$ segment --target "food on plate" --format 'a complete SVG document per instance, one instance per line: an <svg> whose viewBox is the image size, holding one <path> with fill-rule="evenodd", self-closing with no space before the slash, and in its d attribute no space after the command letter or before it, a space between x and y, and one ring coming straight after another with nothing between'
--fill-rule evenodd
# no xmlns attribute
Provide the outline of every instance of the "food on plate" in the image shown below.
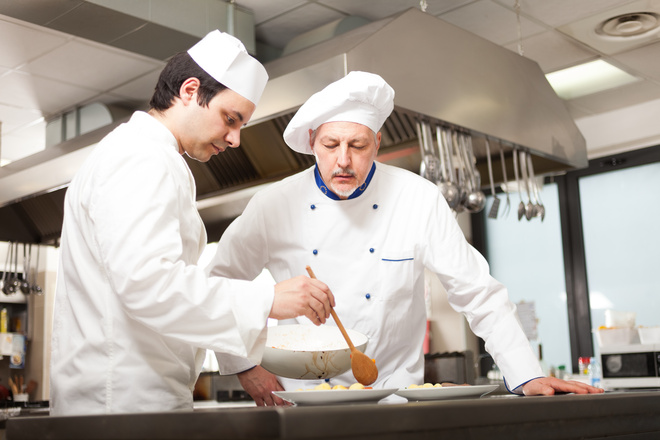
<svg viewBox="0 0 660 440"><path fill-rule="evenodd" d="M305 389L299 388L295 391L316 391L339 390L358 390L362 389L369 390L374 389L371 387L366 387L360 383L355 383L349 386L348 388L342 385L336 385L332 387L326 382L325 382L318 385L313 388Z"/></svg>
<svg viewBox="0 0 660 440"><path fill-rule="evenodd" d="M434 383L436 384L429 383L425 383L422 385L413 384L405 388L408 389L431 388L451 387L454 386L470 386L470 384L466 383L461 384L457 384L449 382L445 382L441 383Z"/></svg>
<svg viewBox="0 0 660 440"><path fill-rule="evenodd" d="M425 383L422 385L413 384L407 387L407 389L426 388L439 388L443 386L442 384L438 383L433 384L431 383Z"/></svg>

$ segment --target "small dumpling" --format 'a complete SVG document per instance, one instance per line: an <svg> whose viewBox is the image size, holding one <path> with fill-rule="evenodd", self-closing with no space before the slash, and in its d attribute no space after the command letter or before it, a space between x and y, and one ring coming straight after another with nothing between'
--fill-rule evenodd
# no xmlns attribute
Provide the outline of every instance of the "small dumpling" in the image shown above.
<svg viewBox="0 0 660 440"><path fill-rule="evenodd" d="M334 390L346 390L347 388L345 386L341 385L335 385L335 386L331 388Z"/></svg>
<svg viewBox="0 0 660 440"><path fill-rule="evenodd" d="M351 385L350 384L349 390L362 389L364 389L365 388L363 384L359 383L355 383Z"/></svg>
<svg viewBox="0 0 660 440"><path fill-rule="evenodd" d="M315 387L314 390L330 390L332 389L330 385L326 382L323 382Z"/></svg>

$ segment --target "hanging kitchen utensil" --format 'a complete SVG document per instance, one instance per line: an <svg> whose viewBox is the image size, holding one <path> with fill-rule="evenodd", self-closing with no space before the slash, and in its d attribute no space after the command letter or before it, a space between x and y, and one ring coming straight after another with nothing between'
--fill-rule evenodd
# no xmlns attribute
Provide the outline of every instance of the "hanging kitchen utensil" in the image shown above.
<svg viewBox="0 0 660 440"><path fill-rule="evenodd" d="M435 156L433 149L433 141L429 138L430 134L430 129L425 121L417 121L417 131L422 159L420 166L420 175L436 184L440 177L440 165L439 158Z"/></svg>
<svg viewBox="0 0 660 440"><path fill-rule="evenodd" d="M503 179L503 185L501 186L506 195L506 202L503 214L504 217L507 217L510 210L510 205L511 205L509 193L510 189L509 187L506 169L506 165L503 148L500 142L500 150L499 150L502 169Z"/></svg>
<svg viewBox="0 0 660 440"><path fill-rule="evenodd" d="M37 250L36 263L33 278L33 282L31 283L31 287L32 293L39 295L43 295L43 291L41 287L37 284L39 272L38 269L39 269L40 255L40 245L37 244Z"/></svg>
<svg viewBox="0 0 660 440"><path fill-rule="evenodd" d="M7 244L7 253L4 266L3 267L3 274L1 279L0 280L0 290L4 293L6 282L6 281L8 277L7 275L10 268L10 259L12 247L12 243L10 242L8 243Z"/></svg>
<svg viewBox="0 0 660 440"><path fill-rule="evenodd" d="M332 316L348 345L351 353L351 366L354 377L357 381L365 386L367 386L375 382L378 377L378 370L376 366L375 361L371 359L363 353L356 349L344 327L333 308L331 307L330 311ZM316 278L310 266L306 266L306 269L310 277L316 279Z"/></svg>
<svg viewBox="0 0 660 440"><path fill-rule="evenodd" d="M467 197L468 191L466 175L463 156L458 138L458 133L453 129L451 135L453 148L456 153L454 157L456 158L457 162L456 167L457 179L457 183L459 190L459 198L455 210L458 213L462 212L465 208L465 204Z"/></svg>
<svg viewBox="0 0 660 440"><path fill-rule="evenodd" d="M538 182L535 175L533 165L532 158L530 154L528 157L528 167L531 183L532 181L533 190L535 197L536 201L535 216L541 217L541 221L543 221L545 216L545 209L541 199L540 194L541 190L538 186Z"/></svg>
<svg viewBox="0 0 660 440"><path fill-rule="evenodd" d="M457 203L459 196L459 189L453 180L453 169L451 157L449 152L450 148L447 143L446 135L444 131L440 126L436 126L436 135L441 167L442 180L437 184L443 196L451 209L454 209Z"/></svg>
<svg viewBox="0 0 660 440"><path fill-rule="evenodd" d="M522 198L522 185L519 176L518 151L514 146L513 153L513 161L514 171L516 182L517 191L519 195L520 202L518 206L518 210L517 212L519 222L525 214L525 205Z"/></svg>
<svg viewBox="0 0 660 440"><path fill-rule="evenodd" d="M14 265L14 272L11 272L11 262L10 265L10 276L5 283L5 288L4 292L8 295L12 295L16 293L19 287L19 281L17 277L17 271L18 249L18 243L14 243L12 247L12 262Z"/></svg>
<svg viewBox="0 0 660 440"><path fill-rule="evenodd" d="M467 196L467 200L465 205L467 210L472 213L477 213L484 209L486 202L485 194L480 190L481 184L480 174L476 168L476 160L473 153L471 135L464 134L460 137L462 144L467 173L468 173L470 184L470 188Z"/></svg>
<svg viewBox="0 0 660 440"><path fill-rule="evenodd" d="M23 278L20 283L20 291L24 294L29 294L31 291L30 285L28 280L29 268L29 260L27 250L27 246L24 242L23 247Z"/></svg>
<svg viewBox="0 0 660 440"><path fill-rule="evenodd" d="M2 274L2 278L0 278L0 291L4 292L5 288L5 282L7 279L7 273L9 265L9 258L11 254L11 243L7 243L7 254L5 257L5 264L3 267Z"/></svg>
<svg viewBox="0 0 660 440"><path fill-rule="evenodd" d="M527 162L526 157L527 153L520 151L520 163L522 176L523 180L526 190L528 201L526 205L524 210L525 216L528 221L534 217L534 205L532 202L531 192L530 185L528 177L527 168Z"/></svg>
<svg viewBox="0 0 660 440"><path fill-rule="evenodd" d="M497 219L500 201L495 191L494 181L492 167L492 160L490 154L490 150L489 141L486 137L485 142L487 162L489 175L489 180L491 192L493 196L493 203L490 210L488 214L488 218Z"/></svg>

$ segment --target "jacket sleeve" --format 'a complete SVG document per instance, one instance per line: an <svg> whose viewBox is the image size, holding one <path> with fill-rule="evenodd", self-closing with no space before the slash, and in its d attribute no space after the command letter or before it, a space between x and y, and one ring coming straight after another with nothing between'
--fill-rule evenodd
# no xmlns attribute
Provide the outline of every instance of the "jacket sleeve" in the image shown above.
<svg viewBox="0 0 660 440"><path fill-rule="evenodd" d="M450 305L457 311L464 314L473 332L485 341L485 347L503 373L509 390L514 390L530 380L543 376L542 370L523 331L518 319L515 305L509 300L506 288L491 276L487 262L466 240L442 195L438 194L438 202L430 205L436 208L429 213L425 229L429 238L424 254L425 265L437 274L447 291Z"/></svg>
<svg viewBox="0 0 660 440"><path fill-rule="evenodd" d="M163 335L187 342L195 346L252 358L257 362L261 357L265 340L267 317L272 306L273 292L272 286L263 284L217 277L208 277L203 268L196 266L199 250L199 234L196 238L185 234L191 223L200 221L195 209L189 172L182 158L174 151L170 154L146 145L132 157L115 164L111 159L97 170L97 189L90 198L88 214L95 226L91 246L97 249L102 269L114 293L119 297L126 312L131 317Z"/></svg>
<svg viewBox="0 0 660 440"><path fill-rule="evenodd" d="M238 279L251 280L255 278L263 271L268 259L268 247L266 238L266 229L260 207L261 194L257 193L250 201L244 211L227 229L223 234L218 244L216 252L213 258L206 268L206 272L211 276L229 277ZM237 356L225 353L216 352L220 374L236 374L250 369L255 363L243 356Z"/></svg>

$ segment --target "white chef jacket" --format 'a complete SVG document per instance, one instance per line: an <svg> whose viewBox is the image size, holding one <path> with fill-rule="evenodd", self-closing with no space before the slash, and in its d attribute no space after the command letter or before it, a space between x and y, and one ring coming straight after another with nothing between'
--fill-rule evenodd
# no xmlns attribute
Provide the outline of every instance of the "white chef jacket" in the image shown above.
<svg viewBox="0 0 660 440"><path fill-rule="evenodd" d="M378 162L373 177L359 197L346 200L333 200L324 194L315 177L315 166L262 190L253 197L244 211L223 234L215 256L207 269L211 274L252 280L265 266L277 282L306 273L305 267L310 264L317 278L329 286L336 299L336 311L344 326L366 334L370 338L364 354L376 360L379 376L373 387L395 388L422 383L424 370L423 341L426 325L424 294L424 267L435 272L447 290L450 304L456 311L464 313L474 333L484 339L486 348L504 375L511 390L543 374L538 362L521 328L505 287L490 276L487 262L466 240L445 200L436 185L408 171ZM240 372L251 365L247 360L218 355L222 375ZM307 388L315 383L281 379L285 389ZM349 371L329 382L349 386L356 381Z"/></svg>
<svg viewBox="0 0 660 440"><path fill-rule="evenodd" d="M72 181L66 195L59 267L56 291L51 366L51 415L156 411L192 409L192 391L208 349L245 357L259 363L265 342L265 328L274 293L273 285L207 276L196 264L206 243L206 232L195 205L195 187L193 177L179 151L175 138L167 128L147 113L137 111L128 122L121 125L100 142Z"/></svg>

